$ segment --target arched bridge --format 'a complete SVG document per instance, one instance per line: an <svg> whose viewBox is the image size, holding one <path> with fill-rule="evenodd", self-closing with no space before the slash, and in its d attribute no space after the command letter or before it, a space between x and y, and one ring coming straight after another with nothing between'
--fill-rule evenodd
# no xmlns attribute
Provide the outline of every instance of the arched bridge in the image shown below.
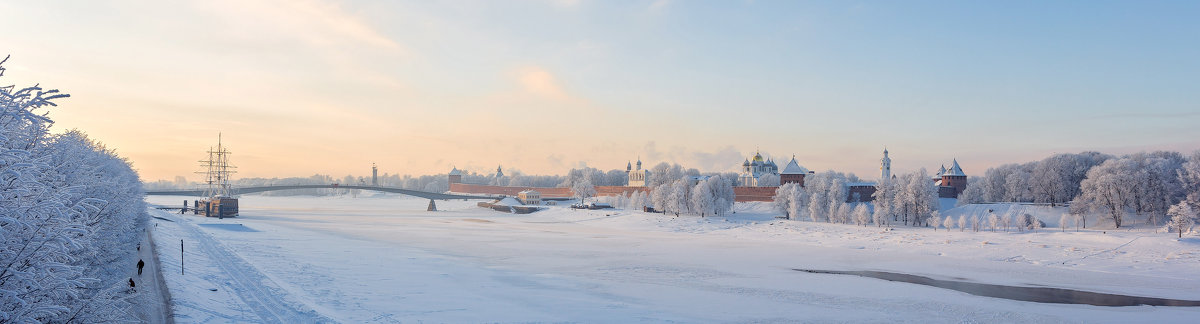
<svg viewBox="0 0 1200 324"><path fill-rule="evenodd" d="M233 194L245 194L269 191L304 189L352 189L369 190L402 194L412 196L430 199L444 200L451 199L494 199L498 198L494 196L447 194L390 187L347 185L337 185L329 184L327 185L289 185L267 186L245 187L232 189ZM166 191L147 191L145 195L204 196L204 190L168 190Z"/></svg>

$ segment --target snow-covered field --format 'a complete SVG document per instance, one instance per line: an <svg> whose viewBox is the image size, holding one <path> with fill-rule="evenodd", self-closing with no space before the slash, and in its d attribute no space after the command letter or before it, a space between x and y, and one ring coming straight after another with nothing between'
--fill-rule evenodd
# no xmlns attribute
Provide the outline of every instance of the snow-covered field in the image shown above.
<svg viewBox="0 0 1200 324"><path fill-rule="evenodd" d="M527 215L505 214L477 207L474 201L438 201L438 212L425 212L427 200L389 195L364 197L243 197L241 217L223 220L153 211L154 235L174 302L174 314L180 322L307 322L336 321L354 323L429 322L759 322L822 321L877 322L1188 322L1200 317L1200 307L1107 307L1034 303L982 297L944 289L858 277L801 273L791 269L879 270L989 283L1051 286L1111 293L1200 300L1200 241L1145 231L1066 231L1050 227L1033 233L951 231L900 227L889 229L774 219L768 204L737 204L734 215L725 218L675 217L618 210L592 211L555 208ZM180 197L147 197L151 203L179 206ZM179 275L179 240L184 240L186 274Z"/></svg>

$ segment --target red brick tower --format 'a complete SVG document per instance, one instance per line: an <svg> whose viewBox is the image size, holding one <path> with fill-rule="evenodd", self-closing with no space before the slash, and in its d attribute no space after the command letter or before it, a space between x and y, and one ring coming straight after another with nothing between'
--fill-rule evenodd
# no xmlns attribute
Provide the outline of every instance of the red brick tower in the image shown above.
<svg viewBox="0 0 1200 324"><path fill-rule="evenodd" d="M942 181L941 186L946 187L955 187L954 196L955 198L965 190L967 183L967 177L958 163L955 158L951 167L942 174Z"/></svg>
<svg viewBox="0 0 1200 324"><path fill-rule="evenodd" d="M791 160L780 174L780 184L797 183L801 186L804 186L804 177L810 172L803 167L799 166L794 155Z"/></svg>

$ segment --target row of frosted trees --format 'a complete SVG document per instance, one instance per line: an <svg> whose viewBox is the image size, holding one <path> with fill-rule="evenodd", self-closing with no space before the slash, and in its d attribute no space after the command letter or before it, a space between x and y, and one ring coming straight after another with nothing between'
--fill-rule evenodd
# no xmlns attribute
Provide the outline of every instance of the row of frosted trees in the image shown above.
<svg viewBox="0 0 1200 324"><path fill-rule="evenodd" d="M1119 157L1095 152L1085 152L1077 154L1058 154L1039 161L1022 164L1007 164L987 170L984 176L970 179L968 186L959 198L959 205L986 202L1017 202L1046 203L1051 205L1070 204L1070 213L1076 215L1092 213L1104 216L1117 228L1125 225L1125 217L1136 214L1152 227L1167 225L1174 230L1190 230L1189 222L1194 222L1194 212L1200 205L1200 151L1186 157L1178 152L1157 151L1132 154Z"/></svg>
<svg viewBox="0 0 1200 324"><path fill-rule="evenodd" d="M1004 165L987 170L984 177L972 177L966 189L959 197L958 205L989 202L1045 203L1051 205L1070 204L1070 212L1062 216L1059 223L1064 230L1068 227L1087 227L1085 214L1101 215L1119 229L1127 215L1138 215L1153 227L1164 225L1181 235L1191 231L1200 213L1200 151L1187 156L1174 152L1159 151L1126 155L1120 157L1092 152L1073 154L1058 154L1036 162ZM773 205L787 218L836 223L871 224L882 226L897 224L953 228L989 229L1004 228L1032 229L1041 226L1041 222L1028 215L985 215L947 219L938 217L939 202L937 190L924 169L876 184L873 204L864 204L848 194L849 184L857 180L854 176L831 171L810 175L805 180L806 187L788 183L778 188Z"/></svg>
<svg viewBox="0 0 1200 324"><path fill-rule="evenodd" d="M695 169L685 169L677 164L673 165L662 163L654 168L647 185L649 191L627 192L617 196L605 198L617 207L628 209L639 210L645 207L652 207L661 212L678 215L685 214L703 216L723 216L730 213L735 202L734 183L737 178L715 173L701 176ZM587 179L573 184L572 189L578 196L580 192L588 192L589 183L584 184ZM658 176L653 176L655 171L660 172Z"/></svg>
<svg viewBox="0 0 1200 324"><path fill-rule="evenodd" d="M136 295L127 293L126 279L146 222L146 216L141 183L129 163L77 130L55 135L47 131L53 121L46 116L44 109L55 105L53 100L68 97L56 91L33 87L0 87L0 178L0 322L111 322L137 320L131 312L131 301ZM0 60L0 77L5 72Z"/></svg>
<svg viewBox="0 0 1200 324"><path fill-rule="evenodd" d="M936 189L930 182L928 172L923 169L876 184L873 204L861 203L862 197L855 198L848 192L850 183L858 180L854 175L831 171L808 175L805 179L805 187L794 183L784 184L778 188L774 200L774 207L788 219L849 224L886 226L892 224L902 224L914 226L924 226L938 209L939 205Z"/></svg>

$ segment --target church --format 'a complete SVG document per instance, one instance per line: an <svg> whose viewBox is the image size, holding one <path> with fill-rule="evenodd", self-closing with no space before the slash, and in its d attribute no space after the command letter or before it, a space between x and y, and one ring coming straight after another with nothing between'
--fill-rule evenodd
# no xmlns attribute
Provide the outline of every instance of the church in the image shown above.
<svg viewBox="0 0 1200 324"><path fill-rule="evenodd" d="M746 160L743 164L742 172L739 178L738 185L745 187L755 187L760 186L760 181L763 177L768 175L778 177L779 173L777 165L772 160L765 160L760 153L756 152L752 160Z"/></svg>
<svg viewBox="0 0 1200 324"><path fill-rule="evenodd" d="M649 170L644 170L642 167L642 162L639 157L636 163L636 171L630 163L627 163L627 167L626 171L628 179L627 182L627 186L634 187L646 187L646 181L648 178L650 173Z"/></svg>

